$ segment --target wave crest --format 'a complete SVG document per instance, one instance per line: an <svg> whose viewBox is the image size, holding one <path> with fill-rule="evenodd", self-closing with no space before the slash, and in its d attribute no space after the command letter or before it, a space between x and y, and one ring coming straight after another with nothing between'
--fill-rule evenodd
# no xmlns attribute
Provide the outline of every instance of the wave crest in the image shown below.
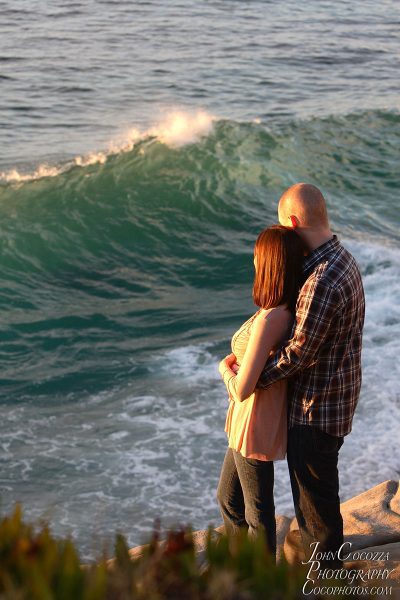
<svg viewBox="0 0 400 600"><path fill-rule="evenodd" d="M191 111L174 110L166 115L164 119L142 132L136 128L132 128L118 139L110 142L107 150L94 152L77 157L61 165L49 165L45 163L40 165L33 172L27 173L20 172L17 168L8 171L0 172L0 182L7 183L20 183L39 179L45 177L54 177L74 167L85 167L96 164L104 164L109 156L129 152L139 143L149 138L155 138L161 143L173 148L178 148L198 142L200 138L208 135L211 131L216 117L203 110Z"/></svg>

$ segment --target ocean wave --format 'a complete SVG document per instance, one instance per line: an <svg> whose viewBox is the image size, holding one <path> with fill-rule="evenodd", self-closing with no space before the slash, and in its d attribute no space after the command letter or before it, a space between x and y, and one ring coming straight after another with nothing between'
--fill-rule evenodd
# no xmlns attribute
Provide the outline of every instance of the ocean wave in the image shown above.
<svg viewBox="0 0 400 600"><path fill-rule="evenodd" d="M267 123L218 120L206 113L175 114L143 133L132 131L106 152L98 152L59 166L43 165L29 175L14 171L5 176L9 183L0 186L1 244L3 273L15 268L33 272L76 269L78 264L90 263L118 276L117 269L135 270L137 286L153 285L153 280L139 275L150 261L158 261L158 276L165 281L186 282L205 281L211 264L221 273L218 264L222 255L237 261L236 275L240 278L254 237L263 226L276 221L277 200L284 189L296 181L309 181L319 186L325 194L333 227L348 236L370 235L398 241L397 192L400 184L396 150L400 139L400 117L397 113L371 112L361 114L293 122L277 128ZM233 281L230 262L225 270L227 283Z"/></svg>
<svg viewBox="0 0 400 600"><path fill-rule="evenodd" d="M7 171L0 172L0 183L17 183L33 181L46 177L55 177L75 167L85 167L97 164L102 165L112 156L129 152L139 143L145 140L154 139L172 148L179 148L186 145L196 143L200 138L209 134L216 118L205 111L198 110L193 112L175 111L167 114L165 118L151 127L143 131L136 128L131 128L124 134L110 142L107 150L97 151L84 155L80 155L60 165L41 164L32 172L24 173L15 168Z"/></svg>
<svg viewBox="0 0 400 600"><path fill-rule="evenodd" d="M109 385L146 373L145 358L152 350L176 348L185 339L188 345L200 338L214 340L251 306L252 248L259 230L277 220L277 201L282 190L295 181L312 181L325 193L334 231L351 242L364 244L362 257L378 243L385 257L398 242L397 196L400 185L395 149L400 137L400 117L393 113L369 112L357 115L295 122L274 129L262 123L215 120L206 136L210 121L199 119L190 131L202 136L199 141L174 148L153 137L142 139L129 151L111 155L103 162L75 168L52 177L0 187L0 264L2 272L0 295L1 318L5 328L6 343L1 354L3 381L8 397L108 389ZM388 289L393 287L399 264L393 259L387 269L372 250L374 258L365 273L370 278L370 269L379 268L380 277L391 277ZM223 304L224 314L217 312Z"/></svg>

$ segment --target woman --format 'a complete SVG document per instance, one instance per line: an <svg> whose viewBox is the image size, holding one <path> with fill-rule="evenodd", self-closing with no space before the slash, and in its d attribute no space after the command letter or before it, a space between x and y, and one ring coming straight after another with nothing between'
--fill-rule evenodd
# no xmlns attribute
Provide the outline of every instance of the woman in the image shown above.
<svg viewBox="0 0 400 600"><path fill-rule="evenodd" d="M230 400L225 429L227 433L229 444L222 468L217 495L227 533L237 533L240 527L247 527L250 535L255 535L260 528L265 530L267 545L274 557L276 550L276 531L273 492L274 475L273 460L284 459L286 452L287 426L286 381L281 381L264 390L255 387L270 353L280 347L289 336L294 318L295 306L301 282L304 244L294 230L276 224L261 232L256 241L254 252L255 275L253 289L253 301L260 309L242 325L232 338L232 353L220 361L219 370L229 393Z"/></svg>

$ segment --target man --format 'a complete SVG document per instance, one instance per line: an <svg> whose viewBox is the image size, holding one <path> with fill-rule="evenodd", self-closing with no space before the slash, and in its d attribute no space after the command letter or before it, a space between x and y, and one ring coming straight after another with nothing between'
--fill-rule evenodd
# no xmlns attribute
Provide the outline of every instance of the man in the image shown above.
<svg viewBox="0 0 400 600"><path fill-rule="evenodd" d="M338 455L344 436L350 433L361 384L361 347L365 308L364 293L359 269L353 257L331 232L324 197L318 188L309 184L299 183L289 188L280 198L278 210L279 220L282 225L293 227L306 244L309 251L305 258L304 269L305 282L300 291L296 308L296 317L291 338L285 346L268 360L258 383L258 387L266 388L280 379L289 377L289 424L287 457L295 509L306 559L310 557L315 546L314 542L318 542L318 552L332 552L333 560L321 561L321 566L341 566L337 553L343 541L343 521L340 513Z"/></svg>

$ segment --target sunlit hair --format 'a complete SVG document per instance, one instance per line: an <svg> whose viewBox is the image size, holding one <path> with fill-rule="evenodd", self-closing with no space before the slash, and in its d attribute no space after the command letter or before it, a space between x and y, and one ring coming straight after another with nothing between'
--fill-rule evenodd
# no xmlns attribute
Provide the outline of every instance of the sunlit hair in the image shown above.
<svg viewBox="0 0 400 600"><path fill-rule="evenodd" d="M267 228L260 233L255 243L254 254L256 262L255 275L253 289L253 300L256 305L266 309L286 304L290 310L294 311L298 294L302 280L302 267L305 247L303 242L293 229L278 225L274 225Z"/></svg>

